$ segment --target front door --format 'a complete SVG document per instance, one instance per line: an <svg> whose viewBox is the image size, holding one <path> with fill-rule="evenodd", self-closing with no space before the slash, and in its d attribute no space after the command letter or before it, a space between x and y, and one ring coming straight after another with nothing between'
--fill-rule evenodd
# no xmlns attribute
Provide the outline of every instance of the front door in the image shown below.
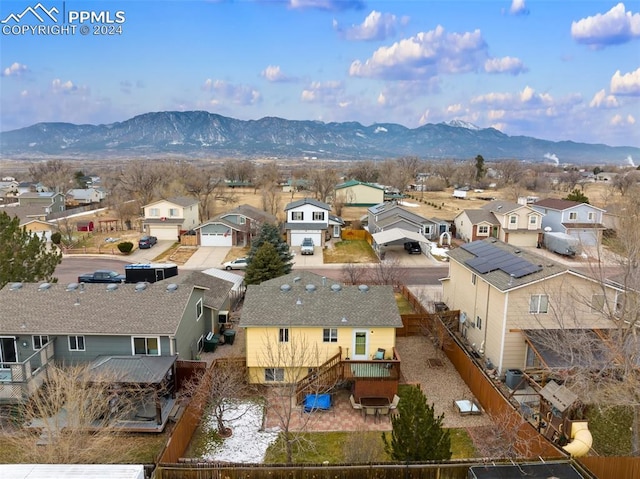
<svg viewBox="0 0 640 479"><path fill-rule="evenodd" d="M3 363L13 363L17 362L17 357L16 342L15 337L0 337L0 368L5 368L9 366Z"/></svg>
<svg viewBox="0 0 640 479"><path fill-rule="evenodd" d="M353 343L353 349L352 360L368 360L368 330L354 330Z"/></svg>

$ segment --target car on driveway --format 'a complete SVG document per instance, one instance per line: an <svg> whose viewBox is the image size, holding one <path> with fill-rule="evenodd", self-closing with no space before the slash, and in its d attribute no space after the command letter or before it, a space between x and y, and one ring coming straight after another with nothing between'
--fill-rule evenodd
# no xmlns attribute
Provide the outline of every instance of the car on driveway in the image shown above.
<svg viewBox="0 0 640 479"><path fill-rule="evenodd" d="M301 244L301 254L304 255L313 255L314 253L314 244L312 238L307 237L305 238L304 238Z"/></svg>
<svg viewBox="0 0 640 479"><path fill-rule="evenodd" d="M157 237L153 236L145 235L140 238L139 241L138 245L139 249L146 249L150 248L157 243Z"/></svg>
<svg viewBox="0 0 640 479"><path fill-rule="evenodd" d="M411 241L409 242L405 242L404 245L404 249L410 254L421 254L422 250L419 243L417 242Z"/></svg>
<svg viewBox="0 0 640 479"><path fill-rule="evenodd" d="M247 259L245 258L237 258L237 259L227 262L223 263L223 266L225 270L241 269L246 269L247 265Z"/></svg>

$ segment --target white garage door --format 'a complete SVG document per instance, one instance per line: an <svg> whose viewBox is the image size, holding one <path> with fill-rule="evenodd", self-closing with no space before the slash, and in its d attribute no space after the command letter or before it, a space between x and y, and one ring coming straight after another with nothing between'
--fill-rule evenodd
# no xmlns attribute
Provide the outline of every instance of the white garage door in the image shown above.
<svg viewBox="0 0 640 479"><path fill-rule="evenodd" d="M232 246L232 234L214 233L201 233L201 246Z"/></svg>
<svg viewBox="0 0 640 479"><path fill-rule="evenodd" d="M171 225L167 227L161 227L153 224L150 228L150 235L155 236L160 240L165 240L178 241L178 227L175 225Z"/></svg>
<svg viewBox="0 0 640 479"><path fill-rule="evenodd" d="M323 234L316 231L311 232L291 232L291 246L300 246L304 238L310 237L313 241L315 246L320 246L322 243L321 239Z"/></svg>

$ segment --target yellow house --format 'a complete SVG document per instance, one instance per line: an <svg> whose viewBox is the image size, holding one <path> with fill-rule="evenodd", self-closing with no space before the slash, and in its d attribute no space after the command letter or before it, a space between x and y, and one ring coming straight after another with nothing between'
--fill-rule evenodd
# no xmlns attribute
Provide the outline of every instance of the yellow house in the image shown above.
<svg viewBox="0 0 640 479"><path fill-rule="evenodd" d="M354 180L350 180L335 187L335 197L337 201L341 202L346 206L373 206L384 202L384 188L379 186Z"/></svg>
<svg viewBox="0 0 640 479"><path fill-rule="evenodd" d="M355 367L366 367L368 362L386 359L385 367L393 368L396 329L403 326L396 303L392 286L348 286L313 273L302 271L296 271L287 275L255 285L248 285L239 326L245 328L247 365L250 379L252 383L297 383L312 370L322 365L329 359L338 356L340 361L348 361Z"/></svg>
<svg viewBox="0 0 640 479"><path fill-rule="evenodd" d="M510 369L525 369L564 367L563 358L553 354L546 354L543 333L547 334L547 339L569 337L568 332L613 329L616 325L612 318L623 290L570 269L560 264L492 238L468 243L449 251L450 263L448 278L443 279L443 299L451 309L460 310L459 332L473 349L501 374ZM565 348L569 350L574 346L568 343Z"/></svg>

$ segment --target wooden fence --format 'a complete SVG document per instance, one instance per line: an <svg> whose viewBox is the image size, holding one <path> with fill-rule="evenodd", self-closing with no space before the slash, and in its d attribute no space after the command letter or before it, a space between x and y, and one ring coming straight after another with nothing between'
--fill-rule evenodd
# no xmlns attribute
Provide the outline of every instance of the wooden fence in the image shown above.
<svg viewBox="0 0 640 479"><path fill-rule="evenodd" d="M371 235L368 231L364 230L359 230L343 229L341 232L341 240L362 240L366 241L370 244L374 243Z"/></svg>
<svg viewBox="0 0 640 479"><path fill-rule="evenodd" d="M640 457L629 457L627 456L621 457L586 456L577 459L577 461L600 479L640 478Z"/></svg>

